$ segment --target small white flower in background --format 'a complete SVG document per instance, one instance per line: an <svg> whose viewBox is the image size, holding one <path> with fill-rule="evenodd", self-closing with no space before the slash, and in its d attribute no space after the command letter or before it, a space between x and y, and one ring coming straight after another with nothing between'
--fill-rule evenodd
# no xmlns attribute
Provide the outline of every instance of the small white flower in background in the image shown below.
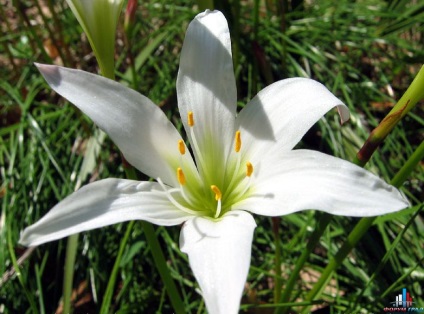
<svg viewBox="0 0 424 314"><path fill-rule="evenodd" d="M375 216L399 210L408 206L408 202L399 191L369 172L346 161L314 151L293 149L308 129L333 107L338 107L342 122L350 117L346 106L318 82L303 77L279 81L265 88L237 114L236 109L236 87L232 62L230 36L226 20L220 12L207 11L198 15L189 25L183 47L177 82L178 106L194 158L180 135L161 110L146 97L113 81L86 72L48 65L38 65L39 69L52 88L77 106L113 139L129 162L142 172L156 179L154 183L111 178L89 184L66 198L35 224L27 228L22 234L20 243L29 246L37 245L76 233L124 221L138 219L164 226L184 224L181 231L180 249L189 255L190 265L199 284L209 313L237 313L250 263L252 237L256 225L251 213L269 216L280 216L307 209L318 209L335 215L358 216Z"/></svg>
<svg viewBox="0 0 424 314"><path fill-rule="evenodd" d="M88 38L91 46L95 54L103 76L110 77L114 77L114 62L115 40L116 29L120 14L122 10L123 0L66 0L73 13L82 27Z"/></svg>

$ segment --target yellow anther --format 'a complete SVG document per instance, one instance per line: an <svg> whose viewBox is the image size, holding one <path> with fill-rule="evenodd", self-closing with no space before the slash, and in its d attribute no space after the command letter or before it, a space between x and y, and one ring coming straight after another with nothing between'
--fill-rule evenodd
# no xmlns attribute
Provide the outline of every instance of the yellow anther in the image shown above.
<svg viewBox="0 0 424 314"><path fill-rule="evenodd" d="M179 140L178 143L178 148L181 155L184 155L185 153L185 145L183 140Z"/></svg>
<svg viewBox="0 0 424 314"><path fill-rule="evenodd" d="M222 196L222 194L218 187L216 185L212 185L211 188L211 190L215 193L215 197L216 201L217 201L221 200Z"/></svg>
<svg viewBox="0 0 424 314"><path fill-rule="evenodd" d="M189 111L187 115L188 117L188 125L191 127L195 126L194 125L194 119L193 112L191 111Z"/></svg>
<svg viewBox="0 0 424 314"><path fill-rule="evenodd" d="M178 182L182 185L184 185L186 181L185 176L182 169L181 168L177 168L177 176Z"/></svg>
<svg viewBox="0 0 424 314"><path fill-rule="evenodd" d="M241 135L240 131L237 131L235 134L235 152L239 152L240 151L242 142L241 141Z"/></svg>
<svg viewBox="0 0 424 314"><path fill-rule="evenodd" d="M249 177L252 175L253 171L253 166L250 162L246 162L246 176Z"/></svg>

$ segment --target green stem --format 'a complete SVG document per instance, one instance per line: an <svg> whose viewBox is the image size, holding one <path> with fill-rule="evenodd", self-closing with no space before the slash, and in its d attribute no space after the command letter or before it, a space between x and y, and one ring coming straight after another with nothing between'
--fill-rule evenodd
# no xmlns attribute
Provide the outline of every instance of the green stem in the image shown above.
<svg viewBox="0 0 424 314"><path fill-rule="evenodd" d="M150 249L157 269L165 286L166 289L175 313L180 314L186 313L185 309L184 304L181 299L177 288L171 275L159 242L156 235L153 225L150 223L145 221L141 221L142 226Z"/></svg>
<svg viewBox="0 0 424 314"><path fill-rule="evenodd" d="M108 314L114 292L115 285L117 276L119 271L120 265L124 251L133 228L136 221L130 221L127 226L125 234L120 243L118 252L108 283L104 296L100 311L100 313L104 314Z"/></svg>
<svg viewBox="0 0 424 314"><path fill-rule="evenodd" d="M424 141L422 141L418 148L417 148L401 169L397 173L392 180L393 185L398 186L407 179L410 174L419 162L424 159Z"/></svg>
<svg viewBox="0 0 424 314"><path fill-rule="evenodd" d="M79 234L75 234L68 237L67 242L66 254L64 270L63 294L63 313L71 313L71 299L73 284L73 280L75 265L76 255L77 251Z"/></svg>
<svg viewBox="0 0 424 314"><path fill-rule="evenodd" d="M368 139L358 153L355 160L356 163L363 166L370 158L373 153L391 131L395 126L417 103L419 101L424 98L424 67L423 65L413 81L410 85L407 90L394 107L389 113L371 133Z"/></svg>

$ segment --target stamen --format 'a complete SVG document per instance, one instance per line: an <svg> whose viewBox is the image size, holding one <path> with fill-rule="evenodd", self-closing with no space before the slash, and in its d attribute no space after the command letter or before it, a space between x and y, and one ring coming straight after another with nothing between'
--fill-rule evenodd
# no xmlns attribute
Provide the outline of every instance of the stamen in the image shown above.
<svg viewBox="0 0 424 314"><path fill-rule="evenodd" d="M181 155L184 155L185 153L185 145L183 140L179 140L178 143L178 148Z"/></svg>
<svg viewBox="0 0 424 314"><path fill-rule="evenodd" d="M212 185L211 188L211 189L215 194L215 198L217 202L217 207L214 218L218 218L221 212L221 208L222 204L221 202L222 194L218 187L216 185Z"/></svg>
<svg viewBox="0 0 424 314"><path fill-rule="evenodd" d="M232 172L232 176L228 184L227 188L225 192L225 197L231 190L233 185L237 179L238 173L239 173L241 158L241 154L238 154L236 156L237 162L234 170L230 171ZM241 133L240 131L236 131L235 135L234 144L234 152L239 153L241 148L242 143L241 138ZM227 170L225 171L229 171L228 168L228 162L227 164Z"/></svg>
<svg viewBox="0 0 424 314"><path fill-rule="evenodd" d="M249 190L251 186L251 182L252 178L251 176L253 172L253 165L249 162L247 162L246 165L246 176L243 181L244 183L245 181L245 185L242 191L237 193L239 194L238 195L242 196Z"/></svg>
<svg viewBox="0 0 424 314"><path fill-rule="evenodd" d="M188 124L190 127L190 134L192 147L196 158L198 159L198 168L200 172L204 174L207 173L203 170L206 169L204 160L201 154L201 151L198 144L195 134L193 126L194 126L194 119L193 112L189 110L188 115Z"/></svg>
<svg viewBox="0 0 424 314"><path fill-rule="evenodd" d="M212 184L211 189L215 194L215 198L217 201L221 199L222 198L222 194L218 187L216 185L213 185Z"/></svg>
<svg viewBox="0 0 424 314"><path fill-rule="evenodd" d="M246 162L246 176L249 177L252 175L253 171L253 166L250 162Z"/></svg>
<svg viewBox="0 0 424 314"><path fill-rule="evenodd" d="M186 192L185 194L185 188L182 186L186 184L186 179L183 171L181 168L177 168L177 177L178 181L180 184L180 189L175 189L179 191L184 199L191 207L195 207L193 200L187 196Z"/></svg>
<svg viewBox="0 0 424 314"><path fill-rule="evenodd" d="M188 118L187 116L188 121L188 125L191 127L195 126L194 125L194 119L193 112L191 111L188 112Z"/></svg>
<svg viewBox="0 0 424 314"><path fill-rule="evenodd" d="M177 169L177 176L178 182L182 185L184 185L186 182L185 176L183 171L180 167L178 168Z"/></svg>
<svg viewBox="0 0 424 314"><path fill-rule="evenodd" d="M240 131L237 131L235 134L235 152L239 153L238 152L240 151L242 142L241 141L241 135Z"/></svg>
<svg viewBox="0 0 424 314"><path fill-rule="evenodd" d="M246 162L246 176L243 180L239 181L238 182L238 186L233 188L234 183L236 183L236 181L232 180L236 177L234 175L233 178L230 183L230 184L226 189L226 193L231 190L230 194L231 193L237 194L241 196L245 194L250 188L252 179L251 176L253 174L254 168L251 162L247 161L249 162ZM227 197L227 194L225 194L224 197ZM239 187L240 188L243 187L240 191ZM241 185L244 184L244 187Z"/></svg>
<svg viewBox="0 0 424 314"><path fill-rule="evenodd" d="M200 211L195 211L188 208L182 205L172 196L171 192L177 191L179 190L174 189L168 190L160 178L156 178L157 182L159 183L163 190L163 191L167 196L171 203L179 209L185 212L196 216L202 214L202 212Z"/></svg>

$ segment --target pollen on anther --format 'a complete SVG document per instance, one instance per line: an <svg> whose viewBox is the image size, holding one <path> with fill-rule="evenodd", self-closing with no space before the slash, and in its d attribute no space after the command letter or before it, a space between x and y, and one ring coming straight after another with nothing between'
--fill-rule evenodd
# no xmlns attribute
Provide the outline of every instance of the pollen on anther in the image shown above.
<svg viewBox="0 0 424 314"><path fill-rule="evenodd" d="M188 123L189 126L192 127L194 126L194 116L192 111L189 111L187 115Z"/></svg>
<svg viewBox="0 0 424 314"><path fill-rule="evenodd" d="M185 145L183 140L179 140L178 143L178 148L181 155L184 155L185 153Z"/></svg>
<svg viewBox="0 0 424 314"><path fill-rule="evenodd" d="M249 177L252 175L253 171L253 166L250 162L246 162L246 176Z"/></svg>
<svg viewBox="0 0 424 314"><path fill-rule="evenodd" d="M178 182L182 185L184 185L186 181L184 173L182 169L181 168L177 168L177 176Z"/></svg>
<svg viewBox="0 0 424 314"><path fill-rule="evenodd" d="M222 196L222 194L219 188L215 185L211 185L211 190L215 193L215 197L216 201L217 201L221 200Z"/></svg>
<svg viewBox="0 0 424 314"><path fill-rule="evenodd" d="M240 131L237 131L235 134L235 148L234 146L235 152L239 152L240 151L242 142L241 141L241 135Z"/></svg>

